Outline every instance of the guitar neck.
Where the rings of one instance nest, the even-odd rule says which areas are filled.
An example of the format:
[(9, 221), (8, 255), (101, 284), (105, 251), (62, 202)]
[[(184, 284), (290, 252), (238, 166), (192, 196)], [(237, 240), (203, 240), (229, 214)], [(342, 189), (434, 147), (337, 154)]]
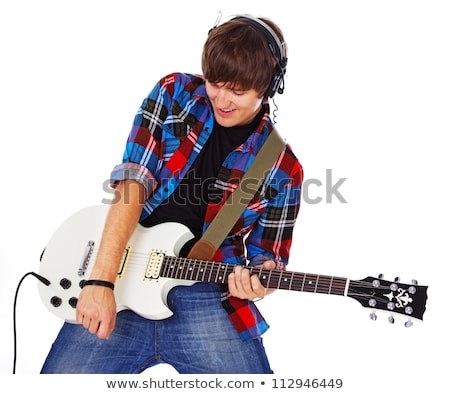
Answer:
[[(279, 270), (267, 270), (260, 267), (248, 267), (251, 274), (256, 274), (264, 286), (271, 289), (278, 289), (327, 294), (339, 295), (343, 296), (346, 295), (349, 282), (346, 278)], [(216, 262), (193, 259), (180, 258), (171, 256), (164, 256), (163, 265), (161, 271), (161, 276), (170, 278), (222, 284), (227, 282), (228, 275), (233, 272), (235, 265)]]

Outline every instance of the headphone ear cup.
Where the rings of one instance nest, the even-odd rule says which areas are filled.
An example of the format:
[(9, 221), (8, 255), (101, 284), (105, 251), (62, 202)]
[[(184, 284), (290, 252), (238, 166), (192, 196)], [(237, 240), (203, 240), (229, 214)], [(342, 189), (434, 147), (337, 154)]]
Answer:
[(276, 94), (278, 89), (278, 85), (280, 85), (280, 76), (278, 72), (276, 72), (273, 77), (267, 90), (265, 94), (264, 95), (265, 98), (271, 98)]
[(284, 76), (286, 71), (286, 67), (287, 59), (284, 59), (283, 64), (280, 64), (280, 62), (278, 62), (272, 79), (268, 88), (264, 96), (264, 97), (268, 98), (272, 98), (276, 93), (281, 94), (283, 94), (284, 90)]

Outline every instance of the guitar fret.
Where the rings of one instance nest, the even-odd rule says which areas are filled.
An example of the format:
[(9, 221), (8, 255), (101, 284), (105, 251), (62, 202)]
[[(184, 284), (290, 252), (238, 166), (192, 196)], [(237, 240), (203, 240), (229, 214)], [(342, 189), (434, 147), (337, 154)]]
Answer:
[(303, 290), (308, 292), (313, 293), (315, 292), (317, 277), (316, 275), (305, 274), (305, 282), (303, 288)]
[(332, 289), (329, 294), (338, 295), (344, 296), (347, 283), (347, 279), (346, 278), (338, 277), (333, 277), (333, 284)]
[(177, 261), (176, 268), (174, 271), (175, 273), (175, 277), (176, 279), (180, 279), (180, 275), (179, 277), (181, 267), (183, 266), (180, 265), (180, 261)]
[[(278, 287), (280, 289), (290, 290), (291, 288), (292, 279), (293, 275), (291, 273), (285, 272), (281, 272), (280, 277), (280, 281)], [(290, 275), (290, 280), (286, 277)]]
[(197, 260), (193, 260), (193, 267), (194, 265), (193, 271), (191, 277), (192, 280), (199, 281), (199, 274), (201, 271), (199, 268), (201, 265), (199, 261)]
[(294, 290), (301, 291), (302, 289), (300, 284), (303, 284), (303, 280), (299, 277), (303, 274), (292, 272), (289, 290)]
[(167, 275), (167, 268), (169, 264), (168, 263), (168, 259), (166, 255), (163, 260), (161, 271), (161, 275), (162, 277), (166, 277)]
[(174, 269), (173, 259), (172, 257), (168, 257), (167, 260), (167, 262), (164, 274), (165, 277), (173, 277), (173, 267)]
[(201, 281), (203, 280), (198, 276), (202, 273), (203, 273), (203, 270), (201, 269), (202, 263), (200, 260), (193, 259), (191, 260), (193, 265), (191, 276), (190, 280)]
[(267, 287), (270, 288), (276, 289), (279, 288), (279, 284), (281, 276), (280, 273), (281, 271), (270, 270), (266, 270), (265, 273), (266, 274), (268, 279), (267, 282)]
[(200, 270), (201, 274), (202, 272), (201, 281), (205, 281), (205, 276), (207, 272), (206, 268), (207, 266), (207, 264), (202, 262), (200, 262), (201, 272)]
[(186, 263), (185, 265), (186, 260), (180, 261), (179, 259), (178, 263), (177, 272), (176, 270), (177, 279), (184, 279), (185, 277), (185, 272)]
[(260, 280), (264, 287), (270, 288), (268, 285), (268, 275), (267, 277), (268, 271), (263, 270), (263, 268), (262, 267), (256, 268), (257, 267), (252, 267), (251, 270), (252, 274), (255, 271), (259, 270), (259, 274), (257, 274)]
[(317, 277), (316, 275), (306, 274), (304, 274), (304, 278), (302, 287), (302, 291), (309, 292), (315, 292)]
[(220, 283), (223, 284), (225, 283), (228, 277), (227, 270), (227, 265), (225, 264), (221, 264), (221, 266), (222, 274)]
[(193, 280), (194, 281), (199, 280), (197, 279), (198, 273), (197, 267), (198, 263), (197, 260), (193, 259), (189, 259), (189, 267), (190, 275), (189, 280)]
[(195, 261), (191, 259), (188, 260), (188, 265), (187, 270), (189, 274), (190, 274), (188, 279), (190, 280), (194, 279), (192, 278), (194, 271), (194, 270), (192, 266), (193, 262), (194, 264), (194, 268), (195, 266)]
[(217, 283), (219, 271), (217, 263), (213, 263), (211, 264), (212, 268), (213, 276), (212, 282), (214, 283)]
[(211, 276), (213, 272), (212, 267), (213, 269), (212, 264), (209, 264), (206, 268), (205, 266), (206, 270), (207, 271), (209, 272), (208, 279), (208, 280), (206, 281), (211, 282)]
[(214, 265), (215, 273), (216, 271), (214, 283), (217, 283), (218, 282), (218, 278), (220, 270), (220, 266), (217, 264), (212, 264)]
[(320, 279), (320, 283), (316, 291), (317, 293), (328, 294), (329, 294), (331, 286), (332, 278), (333, 277), (326, 276), (322, 276)]
[(276, 288), (276, 285), (277, 281), (276, 276), (275, 278), (273, 277), (277, 274), (273, 271), (269, 271), (268, 274), (268, 287), (271, 288)]
[(281, 271), (277, 274), (279, 274), (279, 279), (277, 285), (278, 290), (280, 287), (281, 280), (283, 275), (283, 272)]
[(218, 278), (220, 278), (220, 282), (217, 283), (223, 284), (227, 281), (229, 273), (231, 273), (230, 268), (227, 264), (219, 263), (218, 266), (220, 268), (220, 272), (221, 276)]

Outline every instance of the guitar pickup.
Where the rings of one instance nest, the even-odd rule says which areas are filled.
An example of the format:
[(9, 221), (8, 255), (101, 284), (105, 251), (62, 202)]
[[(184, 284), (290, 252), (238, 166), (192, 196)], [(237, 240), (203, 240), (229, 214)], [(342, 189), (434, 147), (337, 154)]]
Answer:
[(131, 247), (129, 245), (124, 251), (122, 257), (119, 267), (117, 278), (121, 279), (124, 275), (125, 266), (126, 264), (131, 251)]
[(166, 250), (158, 249), (153, 249), (150, 254), (144, 278), (144, 280), (159, 279), (160, 273), (165, 256), (167, 252)]

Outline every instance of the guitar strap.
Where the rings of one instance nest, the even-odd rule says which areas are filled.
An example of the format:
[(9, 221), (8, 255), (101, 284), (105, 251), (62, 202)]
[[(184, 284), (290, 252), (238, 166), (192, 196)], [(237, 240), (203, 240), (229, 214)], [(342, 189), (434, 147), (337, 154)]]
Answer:
[(193, 246), (188, 256), (190, 258), (206, 260), (211, 260), (217, 250), (233, 226), (239, 218), (246, 206), (248, 205), (259, 188), (263, 180), (281, 152), (285, 148), (285, 143), (274, 126), (272, 131), (241, 180), (237, 188), (230, 195), (224, 205), (214, 218), (200, 239)]

